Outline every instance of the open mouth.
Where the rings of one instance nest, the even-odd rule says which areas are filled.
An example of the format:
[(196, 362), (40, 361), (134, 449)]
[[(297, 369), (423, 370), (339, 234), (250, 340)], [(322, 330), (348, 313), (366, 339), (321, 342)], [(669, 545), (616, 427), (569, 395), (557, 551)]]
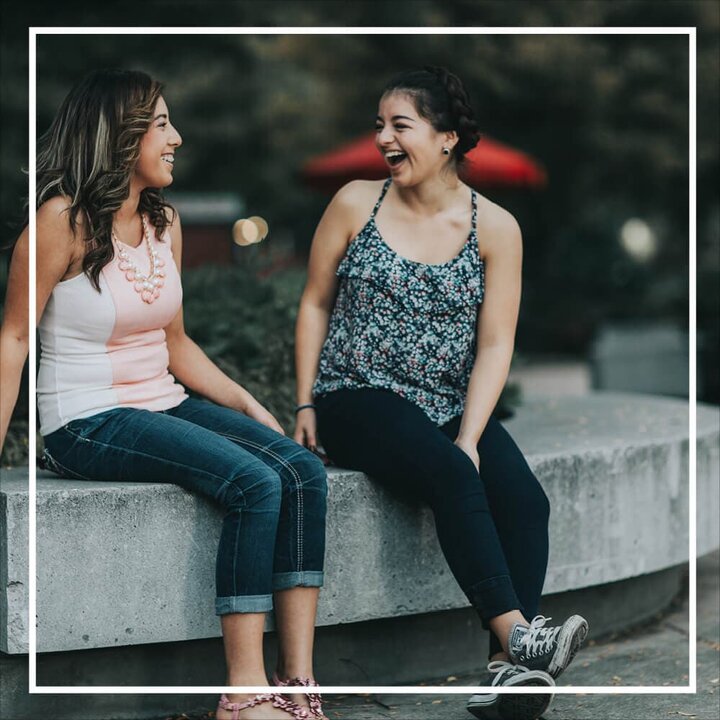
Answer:
[(406, 159), (407, 155), (400, 151), (390, 151), (385, 154), (385, 158), (388, 163), (391, 167), (395, 167), (399, 165), (402, 161)]
[(170, 155), (164, 155), (160, 158), (166, 163), (167, 163), (172, 166), (174, 163), (174, 156)]

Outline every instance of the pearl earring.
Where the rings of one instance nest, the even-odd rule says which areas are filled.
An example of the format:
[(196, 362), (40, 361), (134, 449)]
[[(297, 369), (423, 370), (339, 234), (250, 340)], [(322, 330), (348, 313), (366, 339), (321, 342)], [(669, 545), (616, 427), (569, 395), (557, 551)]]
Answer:
[(450, 155), (450, 149), (445, 147), (443, 147), (442, 150), (443, 155), (448, 156)]

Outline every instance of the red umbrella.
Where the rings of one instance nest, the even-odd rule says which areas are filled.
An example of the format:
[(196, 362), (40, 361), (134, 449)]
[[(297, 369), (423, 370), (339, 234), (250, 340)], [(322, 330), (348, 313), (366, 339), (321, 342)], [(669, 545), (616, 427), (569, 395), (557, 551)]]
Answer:
[[(546, 172), (540, 164), (528, 155), (484, 135), (477, 146), (466, 155), (466, 165), (461, 173), (462, 179), (475, 189), (507, 187), (543, 187), (547, 182)], [(374, 144), (375, 133), (371, 133), (328, 153), (309, 160), (303, 167), (302, 176), (308, 184), (319, 189), (333, 192), (349, 181), (356, 179), (382, 179), (389, 175), (387, 165)]]

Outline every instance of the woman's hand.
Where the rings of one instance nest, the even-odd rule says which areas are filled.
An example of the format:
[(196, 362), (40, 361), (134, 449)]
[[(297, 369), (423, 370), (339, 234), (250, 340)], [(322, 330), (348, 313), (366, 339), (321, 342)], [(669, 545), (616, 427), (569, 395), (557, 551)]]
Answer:
[(314, 408), (308, 407), (298, 411), (296, 415), (296, 419), (294, 437), (295, 441), (314, 452), (317, 448), (316, 412)]
[(324, 452), (318, 449), (317, 436), (317, 427), (316, 412), (314, 408), (308, 407), (297, 412), (296, 419), (294, 437), (295, 442), (307, 448), (314, 454), (321, 459), (325, 465), (331, 465), (330, 460)]
[(459, 437), (454, 442), (472, 461), (477, 471), (479, 472), (480, 459), (476, 444), (471, 441), (467, 441)]
[(252, 398), (243, 409), (243, 412), (249, 417), (277, 432), (283, 435), (286, 435), (284, 430), (273, 415), (256, 400)]

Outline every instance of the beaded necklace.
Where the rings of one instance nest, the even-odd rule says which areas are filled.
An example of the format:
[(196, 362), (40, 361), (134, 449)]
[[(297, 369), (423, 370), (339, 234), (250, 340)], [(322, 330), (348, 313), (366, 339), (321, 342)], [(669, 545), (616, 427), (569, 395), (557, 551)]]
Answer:
[(164, 284), (165, 273), (162, 269), (165, 264), (164, 260), (158, 256), (158, 252), (150, 239), (146, 218), (141, 214), (142, 227), (150, 262), (150, 274), (143, 273), (123, 247), (115, 232), (112, 228), (112, 237), (116, 244), (118, 257), (118, 268), (124, 273), (127, 280), (133, 284), (135, 290), (146, 304), (151, 304), (160, 296), (160, 289)]

